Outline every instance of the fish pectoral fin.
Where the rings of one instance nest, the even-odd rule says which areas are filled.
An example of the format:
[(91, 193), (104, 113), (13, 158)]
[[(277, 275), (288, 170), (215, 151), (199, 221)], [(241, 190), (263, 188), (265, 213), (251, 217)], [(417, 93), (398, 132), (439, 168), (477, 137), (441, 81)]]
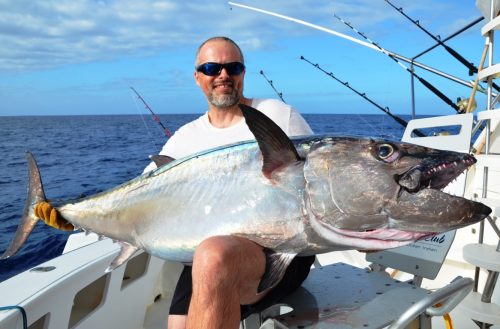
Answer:
[(106, 270), (106, 273), (113, 271), (115, 269), (120, 266), (131, 258), (138, 249), (138, 248), (125, 242), (119, 242), (121, 246), (121, 249), (119, 253), (108, 267)]
[(282, 279), (284, 275), (286, 270), (294, 258), (298, 254), (294, 253), (278, 253), (267, 249), (264, 250), (266, 258), (266, 266), (265, 271), (263, 275), (259, 284), (257, 292), (260, 293), (275, 286)]
[(304, 161), (300, 157), (293, 143), (286, 134), (280, 127), (264, 114), (257, 110), (249, 106), (242, 104), (238, 104), (245, 118), (246, 123), (258, 142), (259, 147), (263, 156), (263, 163), (262, 172), (267, 178), (271, 178), (273, 171), (288, 165), (300, 161)]
[(155, 164), (157, 167), (158, 168), (159, 168), (175, 160), (174, 158), (164, 155), (154, 155), (150, 156), (150, 158)]

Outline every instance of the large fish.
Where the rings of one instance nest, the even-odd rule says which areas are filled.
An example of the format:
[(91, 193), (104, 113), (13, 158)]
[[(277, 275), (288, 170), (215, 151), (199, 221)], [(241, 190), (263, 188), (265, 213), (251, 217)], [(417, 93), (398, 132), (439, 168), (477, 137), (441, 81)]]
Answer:
[[(346, 249), (379, 250), (405, 245), (427, 236), (472, 224), (486, 217), (492, 210), (480, 203), (447, 194), (439, 191), (476, 161), (472, 155), (441, 151), (404, 143), (366, 138), (323, 136), (310, 136), (290, 140), (280, 128), (259, 111), (245, 106), (240, 106), (247, 122), (257, 141), (243, 142), (206, 151), (181, 159), (166, 162), (157, 169), (107, 191), (91, 196), (54, 205), (62, 217), (75, 226), (122, 242), (122, 251), (111, 266), (116, 267), (140, 248), (159, 258), (189, 263), (197, 245), (206, 238), (218, 235), (234, 235), (247, 238), (266, 248), (271, 265), (261, 285), (260, 290), (273, 286), (293, 257)], [(12, 244), (1, 258), (10, 257), (21, 247), (37, 220), (33, 208), (45, 198), (37, 166), (32, 156), (28, 154), (30, 177), (28, 198), (23, 218)]]

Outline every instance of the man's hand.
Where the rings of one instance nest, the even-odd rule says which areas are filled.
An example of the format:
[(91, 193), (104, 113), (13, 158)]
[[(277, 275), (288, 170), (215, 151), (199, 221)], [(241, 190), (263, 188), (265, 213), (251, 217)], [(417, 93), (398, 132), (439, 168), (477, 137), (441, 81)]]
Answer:
[(35, 215), (39, 218), (43, 220), (48, 225), (52, 227), (56, 228), (60, 230), (70, 231), (74, 230), (74, 226), (63, 218), (57, 210), (57, 209), (53, 208), (51, 204), (47, 202), (43, 201), (35, 205), (34, 211)]

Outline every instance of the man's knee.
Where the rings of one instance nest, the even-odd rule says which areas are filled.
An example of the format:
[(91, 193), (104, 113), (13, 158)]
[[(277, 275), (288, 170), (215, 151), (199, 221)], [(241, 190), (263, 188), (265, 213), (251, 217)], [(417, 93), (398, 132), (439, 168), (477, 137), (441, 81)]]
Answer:
[(203, 241), (196, 249), (193, 260), (193, 276), (200, 271), (207, 274), (215, 273), (220, 278), (233, 274), (238, 261), (238, 247), (236, 242), (229, 237), (212, 237)]
[(265, 269), (265, 256), (261, 247), (249, 240), (237, 237), (229, 236), (221, 236), (219, 237), (211, 237), (201, 243), (196, 250), (193, 261), (193, 284), (200, 283), (204, 284), (206, 288), (221, 289), (238, 289), (241, 295), (246, 295), (254, 284), (256, 287)]

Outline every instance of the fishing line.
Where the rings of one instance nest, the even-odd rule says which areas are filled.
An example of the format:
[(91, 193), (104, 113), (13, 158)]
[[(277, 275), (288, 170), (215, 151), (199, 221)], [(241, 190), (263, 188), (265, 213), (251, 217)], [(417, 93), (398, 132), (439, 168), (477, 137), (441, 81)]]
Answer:
[(170, 132), (163, 124), (160, 119), (153, 111), (147, 103), (139, 93), (132, 87), (129, 88), (134, 92), (144, 105), (146, 109), (150, 112), (152, 116), (154, 121), (161, 127), (167, 138), (167, 139), (171, 137), (171, 133)]
[[(346, 87), (357, 94), (370, 103), (388, 115), (393, 119), (399, 124), (405, 128), (407, 127), (408, 123), (407, 121), (391, 113), (388, 107), (383, 107), (378, 104), (368, 97), (367, 98), (366, 93), (361, 92), (349, 85), (347, 81), (345, 82), (336, 77), (332, 72), (328, 72), (322, 68), (319, 64), (314, 64), (303, 56), (301, 56), (300, 59), (305, 61), (311, 65), (324, 73)], [(424, 134), (418, 130), (414, 130), (413, 133), (420, 137), (425, 137), (425, 134)]]
[(447, 104), (453, 108), (457, 113), (460, 113), (460, 108), (452, 101), (445, 95), (435, 87), (427, 81), (418, 75), (412, 70), (403, 64), (393, 55), (383, 48), (378, 44), (370, 39), (363, 33), (359, 31), (355, 28), (350, 23), (345, 21), (340, 17), (334, 13), (334, 17), (370, 43), (376, 47), (383, 53), (394, 61), (401, 67), (409, 73), (416, 78), (427, 88)]
[(161, 146), (157, 144), (154, 137), (151, 132), (150, 128), (146, 122), (144, 118), (144, 116), (142, 112), (139, 108), (139, 106), (137, 102), (137, 97), (133, 97), (135, 96), (131, 94), (132, 99), (133, 98), (136, 108), (137, 113), (139, 114), (143, 123), (150, 138), (150, 141), (155, 149), (159, 149)]

